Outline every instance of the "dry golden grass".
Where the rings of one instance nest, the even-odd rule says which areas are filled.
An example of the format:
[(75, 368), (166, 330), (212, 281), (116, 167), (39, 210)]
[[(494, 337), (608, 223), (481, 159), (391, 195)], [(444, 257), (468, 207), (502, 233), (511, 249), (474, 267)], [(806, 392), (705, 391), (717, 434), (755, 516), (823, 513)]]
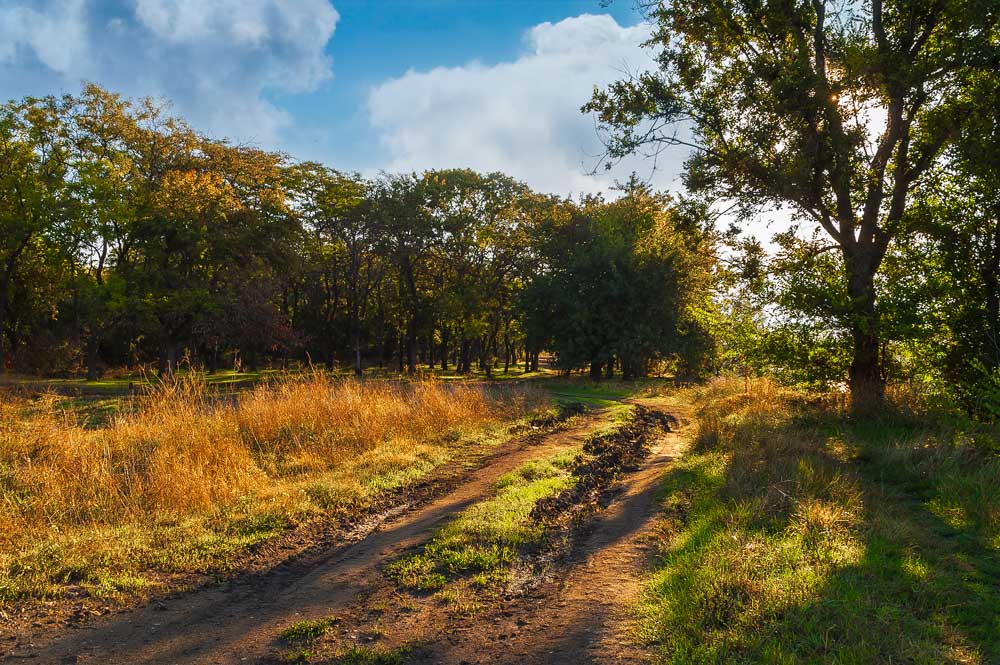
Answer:
[(431, 382), (411, 383), (336, 381), (319, 375), (257, 387), (233, 399), (214, 398), (197, 379), (160, 387), (101, 429), (86, 429), (48, 400), (33, 404), (12, 397), (0, 398), (0, 600), (59, 594), (70, 584), (98, 593), (130, 592), (156, 578), (147, 571), (183, 571), (217, 564), (245, 546), (279, 532), (290, 523), (320, 511), (352, 511), (379, 491), (406, 484), (449, 458), (457, 443), (481, 435), (493, 424), (519, 416), (537, 404), (540, 397), (527, 392)]

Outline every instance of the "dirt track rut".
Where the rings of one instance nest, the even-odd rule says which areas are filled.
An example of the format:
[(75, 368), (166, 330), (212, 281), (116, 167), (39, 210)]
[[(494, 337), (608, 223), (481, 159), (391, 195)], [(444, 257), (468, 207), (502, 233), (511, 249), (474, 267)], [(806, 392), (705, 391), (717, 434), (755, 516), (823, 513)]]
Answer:
[(3, 662), (17, 662), (99, 664), (250, 663), (266, 661), (275, 648), (275, 639), (280, 630), (295, 621), (324, 617), (354, 601), (372, 585), (381, 582), (380, 566), (396, 554), (425, 540), (439, 523), (484, 497), (498, 477), (526, 461), (581, 444), (599, 418), (594, 415), (568, 429), (548, 435), (539, 444), (520, 448), (478, 469), (459, 488), (419, 508), (388, 518), (358, 542), (281, 564), (262, 573), (240, 578), (226, 585), (183, 594), (130, 611), (108, 616), (36, 643), (18, 641)]
[[(683, 434), (679, 428), (658, 438), (653, 444), (653, 450), (639, 470), (627, 476), (620, 493), (597, 518), (590, 533), (574, 553), (564, 575), (504, 608), (498, 616), (483, 617), (478, 630), (458, 634), (468, 637), (441, 641), (428, 660), (437, 663), (516, 663), (521, 665), (649, 662), (650, 655), (634, 644), (628, 632), (632, 622), (631, 609), (641, 589), (641, 575), (649, 560), (649, 541), (656, 511), (656, 497), (664, 472), (683, 449)], [(643, 404), (668, 412), (677, 413), (658, 400), (640, 400)]]

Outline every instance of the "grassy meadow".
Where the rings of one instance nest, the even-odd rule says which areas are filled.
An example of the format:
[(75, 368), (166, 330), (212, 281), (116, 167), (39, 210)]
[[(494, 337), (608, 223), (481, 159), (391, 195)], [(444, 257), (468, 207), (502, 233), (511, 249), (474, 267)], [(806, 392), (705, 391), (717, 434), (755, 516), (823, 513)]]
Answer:
[(661, 552), (641, 607), (642, 637), (656, 646), (663, 663), (1000, 663), (1000, 471), (1000, 459), (956, 428), (914, 415), (887, 415), (879, 421), (845, 419), (836, 401), (803, 394), (767, 381), (720, 380), (687, 392), (698, 420), (689, 450), (665, 478), (657, 543)]
[(56, 395), (33, 400), (0, 395), (0, 602), (57, 597), (72, 591), (111, 596), (138, 592), (172, 574), (224, 567), (233, 556), (311, 516), (356, 512), (381, 492), (411, 483), (453, 456), (462, 446), (495, 444), (505, 440), (508, 425), (549, 402), (537, 390), (426, 381), (407, 382), (338, 380), (316, 373), (260, 384), (235, 395), (221, 396), (196, 377), (155, 388), (129, 404), (115, 409), (101, 426), (87, 426)]

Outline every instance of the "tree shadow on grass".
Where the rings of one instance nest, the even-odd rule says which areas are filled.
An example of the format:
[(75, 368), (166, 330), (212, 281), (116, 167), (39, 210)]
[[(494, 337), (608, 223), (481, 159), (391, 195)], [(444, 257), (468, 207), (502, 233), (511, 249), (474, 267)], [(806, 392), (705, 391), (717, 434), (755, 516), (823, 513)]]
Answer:
[[(656, 572), (646, 605), (650, 637), (660, 643), (665, 660), (672, 662), (913, 662), (1000, 662), (1000, 554), (990, 540), (999, 499), (988, 473), (974, 491), (941, 492), (963, 486), (948, 481), (983, 461), (969, 455), (959, 458), (926, 445), (922, 431), (889, 424), (850, 424), (838, 418), (807, 413), (797, 417), (751, 422), (749, 427), (726, 428), (695, 443), (691, 456), (667, 477), (663, 512), (668, 534), (663, 567)], [(953, 513), (965, 519), (942, 518), (942, 503)]]

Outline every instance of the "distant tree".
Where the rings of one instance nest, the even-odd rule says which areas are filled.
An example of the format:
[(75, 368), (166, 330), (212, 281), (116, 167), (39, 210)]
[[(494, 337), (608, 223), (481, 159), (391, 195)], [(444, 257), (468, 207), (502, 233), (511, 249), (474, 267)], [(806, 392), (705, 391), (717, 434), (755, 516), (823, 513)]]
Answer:
[(618, 200), (609, 203), (598, 197), (588, 197), (578, 207), (564, 202), (549, 209), (550, 216), (539, 227), (540, 272), (528, 285), (524, 298), (530, 334), (540, 337), (556, 352), (558, 365), (566, 370), (587, 365), (594, 380), (609, 374), (617, 362), (625, 379), (645, 375), (654, 359), (674, 359), (686, 371), (697, 371), (709, 352), (707, 329), (698, 322), (698, 305), (704, 305), (711, 258), (710, 242), (690, 236), (700, 230), (686, 228), (672, 199), (652, 194), (648, 188), (633, 180)]
[[(48, 98), (7, 103), (0, 108), (0, 371), (7, 367), (22, 337), (18, 325), (19, 319), (30, 314), (27, 310), (12, 307), (12, 291), (16, 286), (20, 270), (33, 254), (46, 252), (45, 246), (73, 216), (72, 205), (67, 179), (70, 147), (65, 118), (71, 99)], [(21, 293), (26, 296), (36, 285), (32, 283), (23, 283)], [(34, 300), (22, 297), (18, 301), (24, 305)], [(7, 353), (3, 352), (5, 337)], [(41, 277), (36, 269), (34, 277)]]
[(374, 214), (378, 216), (384, 233), (382, 249), (394, 266), (399, 306), (402, 317), (399, 328), (403, 347), (400, 359), (409, 373), (415, 373), (417, 369), (418, 338), (421, 332), (426, 330), (432, 320), (434, 253), (442, 241), (441, 218), (431, 213), (431, 176), (406, 175), (402, 176), (385, 176), (374, 184), (373, 193)]
[(88, 380), (96, 380), (101, 374), (101, 347), (114, 341), (126, 316), (124, 295), (125, 287), (119, 268), (126, 266), (138, 199), (134, 196), (139, 186), (130, 151), (136, 131), (131, 102), (92, 84), (87, 84), (73, 107), (70, 129), (73, 143), (72, 169), (74, 195), (78, 203), (78, 214), (74, 226), (74, 234), (67, 249), (71, 256), (74, 278), (71, 296), (75, 333), (82, 345)]
[(357, 377), (362, 375), (362, 360), (363, 324), (372, 292), (383, 279), (386, 263), (377, 257), (377, 245), (379, 241), (379, 222), (367, 197), (367, 184), (357, 176), (348, 176), (315, 163), (296, 164), (286, 171), (286, 180), (293, 197), (293, 208), (310, 233), (314, 234), (320, 243), (337, 245), (330, 248), (333, 256), (342, 256), (345, 304), (351, 341), (354, 372)]
[(520, 265), (524, 255), (526, 212), (522, 204), (528, 192), (527, 187), (513, 179), (498, 173), (484, 175), (468, 170), (431, 171), (425, 177), (431, 187), (429, 203), (433, 214), (440, 220), (442, 237), (438, 252), (439, 289), (434, 304), (443, 341), (454, 328), (460, 340), (459, 370), (470, 371), (471, 347), (475, 344), (480, 366), (489, 376), (504, 340), (509, 344), (516, 293), (521, 288)]

